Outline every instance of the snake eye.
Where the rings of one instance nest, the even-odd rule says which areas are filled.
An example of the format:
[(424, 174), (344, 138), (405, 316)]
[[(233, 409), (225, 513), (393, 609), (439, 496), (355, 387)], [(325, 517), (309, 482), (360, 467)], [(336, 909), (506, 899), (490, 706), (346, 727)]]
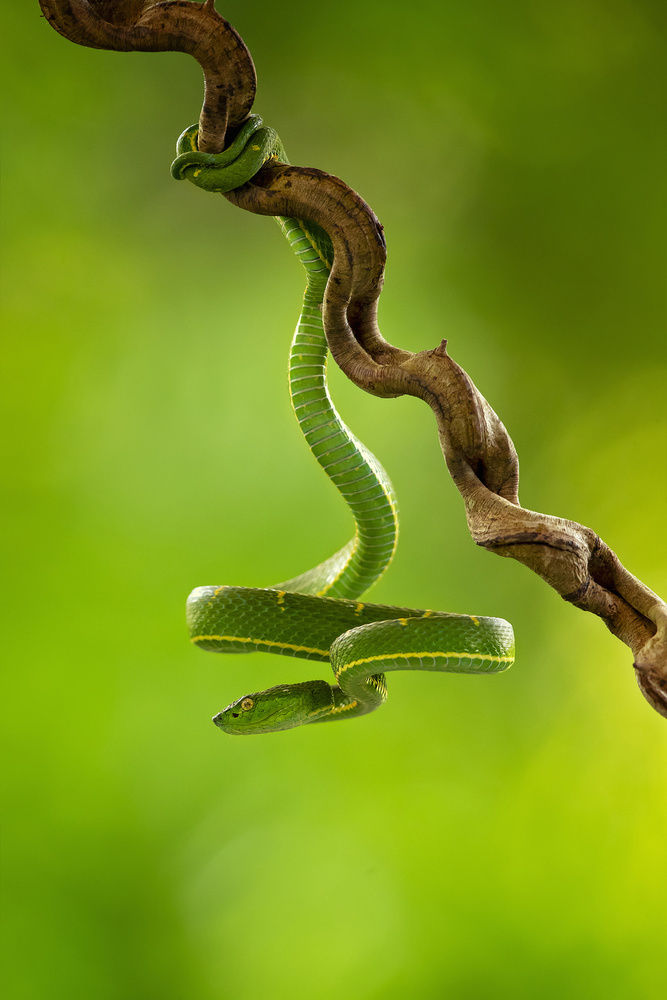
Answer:
[(254, 703), (252, 698), (247, 697), (242, 700), (241, 704), (241, 708), (245, 711), (247, 711), (253, 708)]

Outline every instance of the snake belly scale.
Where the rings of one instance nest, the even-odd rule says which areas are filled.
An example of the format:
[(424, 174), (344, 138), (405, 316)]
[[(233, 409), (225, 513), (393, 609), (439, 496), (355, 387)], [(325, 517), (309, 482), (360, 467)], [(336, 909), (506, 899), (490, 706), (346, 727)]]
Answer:
[[(269, 652), (331, 663), (335, 683), (318, 680), (282, 685), (241, 697), (215, 716), (213, 722), (228, 734), (247, 735), (280, 731), (311, 723), (353, 718), (368, 713), (383, 704), (387, 696), (385, 673), (396, 669), (494, 674), (511, 666), (514, 656), (513, 628), (503, 619), (453, 614), (366, 603), (358, 600), (385, 571), (393, 556), (398, 536), (398, 514), (392, 488), (384, 469), (341, 420), (329, 396), (326, 380), (327, 344), (320, 310), (333, 260), (333, 247), (325, 231), (308, 220), (277, 218), (291, 248), (306, 270), (307, 286), (290, 353), (289, 386), (295, 414), (308, 446), (351, 510), (355, 520), (355, 533), (350, 542), (326, 561), (299, 576), (266, 589), (212, 585), (195, 589), (187, 600), (187, 619), (191, 641), (201, 649), (226, 653)], [(179, 138), (172, 175), (187, 179), (209, 191), (228, 191), (249, 181), (270, 156), (287, 163), (279, 138), (253, 115), (222, 154), (204, 154), (197, 152), (195, 125)]]

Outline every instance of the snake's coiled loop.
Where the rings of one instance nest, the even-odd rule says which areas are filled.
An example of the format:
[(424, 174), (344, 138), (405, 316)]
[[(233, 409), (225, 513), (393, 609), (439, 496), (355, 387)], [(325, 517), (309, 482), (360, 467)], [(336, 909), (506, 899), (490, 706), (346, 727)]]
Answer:
[(277, 134), (272, 128), (265, 126), (260, 115), (250, 115), (228, 147), (221, 154), (202, 153), (197, 148), (198, 124), (192, 125), (183, 132), (177, 142), (177, 156), (171, 166), (171, 175), (178, 180), (185, 179), (209, 192), (226, 193), (247, 183), (271, 157), (287, 163), (285, 152)]

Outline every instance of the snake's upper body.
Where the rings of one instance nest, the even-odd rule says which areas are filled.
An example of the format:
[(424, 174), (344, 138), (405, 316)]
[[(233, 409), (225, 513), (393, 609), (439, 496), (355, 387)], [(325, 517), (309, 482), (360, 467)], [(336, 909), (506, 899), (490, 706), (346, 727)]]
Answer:
[[(323, 563), (297, 577), (269, 588), (198, 587), (187, 600), (187, 618), (192, 642), (213, 652), (266, 651), (332, 663), (335, 684), (320, 680), (283, 685), (241, 697), (213, 718), (218, 727), (231, 734), (251, 734), (280, 731), (309, 723), (356, 717), (374, 710), (387, 699), (384, 672), (401, 669), (491, 673), (507, 669), (515, 658), (512, 627), (501, 619), (423, 611), (365, 603), (358, 600), (385, 571), (394, 554), (398, 535), (398, 514), (392, 487), (382, 466), (341, 420), (329, 396), (326, 380), (327, 345), (322, 316), (323, 303), (330, 281), (336, 283), (334, 241), (315, 220), (276, 216), (289, 244), (307, 272), (307, 286), (290, 353), (289, 388), (297, 420), (311, 451), (347, 503), (355, 519), (355, 535), (348, 544)], [(222, 155), (197, 152), (195, 125), (180, 136), (172, 173), (210, 191), (235, 192), (252, 187), (249, 181), (268, 159), (287, 160), (277, 135), (253, 115)]]
[(513, 660), (513, 637), (511, 627), (501, 619), (441, 613), (317, 596), (268, 588), (259, 589), (222, 586), (197, 588), (188, 598), (188, 619), (193, 640), (202, 649), (218, 652), (245, 652), (259, 650), (331, 663), (336, 684), (316, 681), (278, 687), (244, 696), (216, 716), (214, 722), (227, 732), (240, 734), (288, 729), (301, 724), (361, 716), (380, 706), (387, 699), (385, 672), (404, 669), (474, 673), (492, 673), (507, 668)]

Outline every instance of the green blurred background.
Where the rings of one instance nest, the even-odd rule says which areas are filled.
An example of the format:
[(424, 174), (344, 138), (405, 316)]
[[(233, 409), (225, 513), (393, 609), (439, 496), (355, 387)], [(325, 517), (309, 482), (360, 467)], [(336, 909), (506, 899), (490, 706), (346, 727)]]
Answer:
[[(394, 565), (372, 594), (372, 600), (507, 617), (516, 627), (517, 664), (501, 677), (393, 675), (387, 706), (365, 720), (244, 740), (222, 735), (208, 718), (235, 697), (271, 684), (327, 674), (307, 663), (257, 654), (237, 659), (201, 654), (186, 641), (182, 606), (191, 587), (212, 583), (263, 585), (287, 578), (331, 554), (352, 532), (346, 510), (301, 441), (286, 393), (286, 355), (304, 281), (276, 226), (168, 176), (176, 136), (199, 115), (202, 82), (195, 62), (182, 54), (113, 54), (74, 46), (50, 29), (33, 3), (7, 5), (4, 305), (8, 335), (6, 547), (13, 556), (6, 600), (9, 786), (4, 905), (12, 1000), (71, 998), (403, 1000), (590, 997), (617, 1000), (664, 997), (666, 727), (635, 689), (630, 653), (596, 620), (569, 607), (527, 570), (474, 548), (440, 453), (432, 415), (418, 399), (377, 400), (332, 374), (332, 390), (344, 417), (387, 467), (399, 495), (403, 534)], [(434, 347), (442, 336), (508, 426), (522, 459), (522, 502), (591, 525), (648, 586), (666, 591), (664, 442), (662, 57), (660, 0), (491, 0), (250, 3), (232, 0), (221, 9), (249, 45), (260, 75), (256, 109), (279, 131), (292, 161), (338, 173), (368, 200), (385, 225), (390, 257), (380, 319), (387, 339), (412, 350)]]

